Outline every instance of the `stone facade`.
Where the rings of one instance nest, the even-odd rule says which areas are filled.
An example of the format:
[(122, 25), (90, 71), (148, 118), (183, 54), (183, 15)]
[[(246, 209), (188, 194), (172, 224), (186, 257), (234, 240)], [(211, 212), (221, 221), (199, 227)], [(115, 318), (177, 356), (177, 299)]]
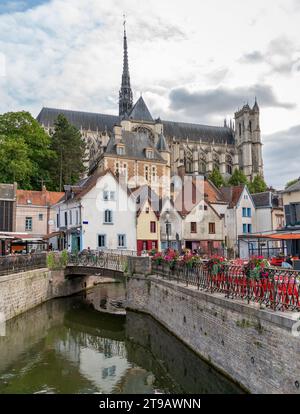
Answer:
[(236, 301), (225, 299), (223, 295), (214, 295), (177, 285), (177, 283), (159, 279), (154, 276), (144, 277), (135, 276), (128, 279), (127, 288), (127, 308), (149, 314), (185, 343), (199, 355), (246, 389), (253, 393), (270, 393), (299, 394), (300, 371), (299, 350), (299, 338), (293, 337), (291, 333), (291, 328), (296, 319), (292, 319), (290, 314), (282, 314), (264, 310)]
[[(88, 147), (86, 160), (90, 172), (97, 168), (108, 168), (103, 165), (111, 141), (121, 134), (116, 134), (114, 127), (119, 128), (123, 132), (129, 131), (137, 135), (133, 139), (138, 145), (140, 133), (147, 134), (154, 148), (161, 140), (161, 135), (166, 144), (161, 147), (161, 154), (167, 165), (172, 176), (177, 174), (179, 169), (190, 174), (208, 174), (216, 167), (225, 178), (229, 178), (235, 169), (240, 168), (251, 181), (257, 175), (263, 175), (262, 144), (259, 118), (260, 112), (256, 99), (254, 105), (251, 109), (248, 104), (235, 113), (235, 122), (230, 121), (229, 126), (225, 120), (224, 126), (211, 126), (174, 121), (163, 121), (159, 118), (153, 118), (142, 97), (133, 105), (133, 95), (131, 87), (129, 71), (127, 37), (124, 31), (124, 55), (122, 81), (119, 96), (119, 116), (48, 108), (43, 108), (37, 118), (47, 131), (51, 131), (58, 115), (63, 113), (74, 126), (80, 129)], [(135, 169), (128, 165), (130, 177)]]
[(6, 321), (25, 312), (53, 298), (69, 296), (94, 286), (94, 285), (106, 281), (102, 278), (97, 276), (86, 276), (78, 278), (73, 278), (66, 279), (64, 271), (52, 271), (46, 269), (39, 269), (7, 276), (1, 276), (0, 281), (0, 312), (4, 314)]

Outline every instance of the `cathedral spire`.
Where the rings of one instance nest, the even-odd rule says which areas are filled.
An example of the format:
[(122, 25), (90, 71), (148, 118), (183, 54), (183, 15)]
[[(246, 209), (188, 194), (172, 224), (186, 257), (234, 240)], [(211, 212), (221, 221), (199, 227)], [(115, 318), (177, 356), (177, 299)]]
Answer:
[(130, 82), (129, 68), (128, 59), (128, 51), (127, 40), (126, 25), (125, 14), (124, 17), (124, 44), (123, 49), (124, 47), (123, 68), (122, 81), (121, 88), (119, 94), (119, 115), (122, 116), (129, 113), (132, 108), (133, 104), (133, 97)]

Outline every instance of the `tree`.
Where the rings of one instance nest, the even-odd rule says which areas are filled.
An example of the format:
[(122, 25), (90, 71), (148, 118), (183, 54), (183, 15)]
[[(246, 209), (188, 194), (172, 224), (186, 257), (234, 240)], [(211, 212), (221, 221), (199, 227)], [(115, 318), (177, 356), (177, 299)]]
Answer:
[(225, 186), (225, 182), (218, 168), (214, 168), (214, 169), (210, 175), (209, 174), (209, 179), (217, 188), (221, 188), (224, 184)]
[(80, 178), (81, 174), (85, 171), (84, 163), (83, 162), (85, 154), (85, 143), (81, 136), (80, 132), (77, 128), (70, 124), (64, 115), (59, 115), (54, 125), (54, 131), (51, 135), (51, 148), (55, 155), (54, 161), (51, 164), (49, 169), (51, 178), (51, 185), (52, 189), (62, 191), (64, 185), (76, 183)]
[(234, 172), (228, 181), (228, 184), (231, 186), (245, 185), (249, 185), (247, 178), (244, 173), (244, 172), (236, 168)]
[(298, 179), (295, 179), (291, 180), (288, 182), (287, 183), (285, 186), (285, 190), (286, 189), (299, 181), (299, 177)]
[(7, 160), (8, 170), (1, 168), (0, 179), (1, 182), (12, 182), (14, 176), (18, 182), (19, 186), (25, 189), (41, 189), (41, 179), (48, 179), (48, 174), (46, 164), (50, 164), (54, 154), (50, 149), (50, 144), (51, 140), (49, 136), (41, 126), (32, 116), (29, 112), (10, 112), (0, 115), (1, 152), (2, 156), (1, 165), (5, 166), (5, 160)]
[(4, 136), (0, 136), (0, 182), (5, 183), (9, 183), (18, 182), (21, 187), (26, 188), (30, 187), (30, 183), (32, 171), (32, 163), (28, 156), (28, 147), (22, 138), (18, 139), (14, 138), (8, 138)]
[(251, 193), (257, 193), (264, 192), (266, 191), (268, 187), (263, 178), (261, 175), (257, 175), (254, 179), (249, 185), (249, 189)]

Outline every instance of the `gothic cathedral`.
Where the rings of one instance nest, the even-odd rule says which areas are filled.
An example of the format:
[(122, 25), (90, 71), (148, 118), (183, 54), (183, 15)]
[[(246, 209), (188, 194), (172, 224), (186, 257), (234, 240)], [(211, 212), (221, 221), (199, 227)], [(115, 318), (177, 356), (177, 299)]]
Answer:
[(74, 125), (79, 129), (87, 143), (88, 150), (86, 160), (89, 174), (98, 169), (102, 170), (109, 168), (117, 174), (126, 175), (130, 187), (134, 188), (140, 184), (135, 177), (140, 176), (144, 177), (145, 181), (152, 184), (161, 177), (165, 175), (172, 176), (178, 174), (209, 174), (216, 167), (226, 179), (238, 168), (242, 170), (250, 181), (257, 175), (263, 175), (262, 145), (260, 127), (260, 110), (256, 99), (252, 108), (247, 104), (235, 113), (234, 120), (228, 125), (226, 121), (222, 127), (154, 119), (142, 97), (134, 104), (129, 71), (127, 37), (124, 23), (124, 48), (122, 81), (119, 96), (119, 116), (48, 108), (43, 108), (37, 118), (46, 130), (50, 131), (58, 115), (63, 114)]

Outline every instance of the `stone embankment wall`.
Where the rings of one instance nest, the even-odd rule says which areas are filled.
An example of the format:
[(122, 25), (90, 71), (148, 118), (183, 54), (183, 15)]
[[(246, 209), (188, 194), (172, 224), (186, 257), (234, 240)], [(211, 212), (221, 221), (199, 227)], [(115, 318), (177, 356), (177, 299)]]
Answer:
[(234, 300), (227, 299), (221, 294), (209, 294), (152, 276), (146, 277), (136, 275), (128, 278), (127, 285), (127, 308), (132, 310), (146, 313), (150, 315), (164, 326), (199, 355), (248, 391), (254, 393), (300, 393), (300, 339), (292, 335), (292, 327), (295, 323), (295, 316), (288, 313), (274, 312), (266, 310)]
[(51, 271), (45, 268), (0, 277), (0, 311), (2, 319), (8, 320), (27, 311), (42, 303), (54, 298), (61, 297), (70, 296), (106, 280), (97, 276), (86, 276), (65, 278), (64, 271)]

